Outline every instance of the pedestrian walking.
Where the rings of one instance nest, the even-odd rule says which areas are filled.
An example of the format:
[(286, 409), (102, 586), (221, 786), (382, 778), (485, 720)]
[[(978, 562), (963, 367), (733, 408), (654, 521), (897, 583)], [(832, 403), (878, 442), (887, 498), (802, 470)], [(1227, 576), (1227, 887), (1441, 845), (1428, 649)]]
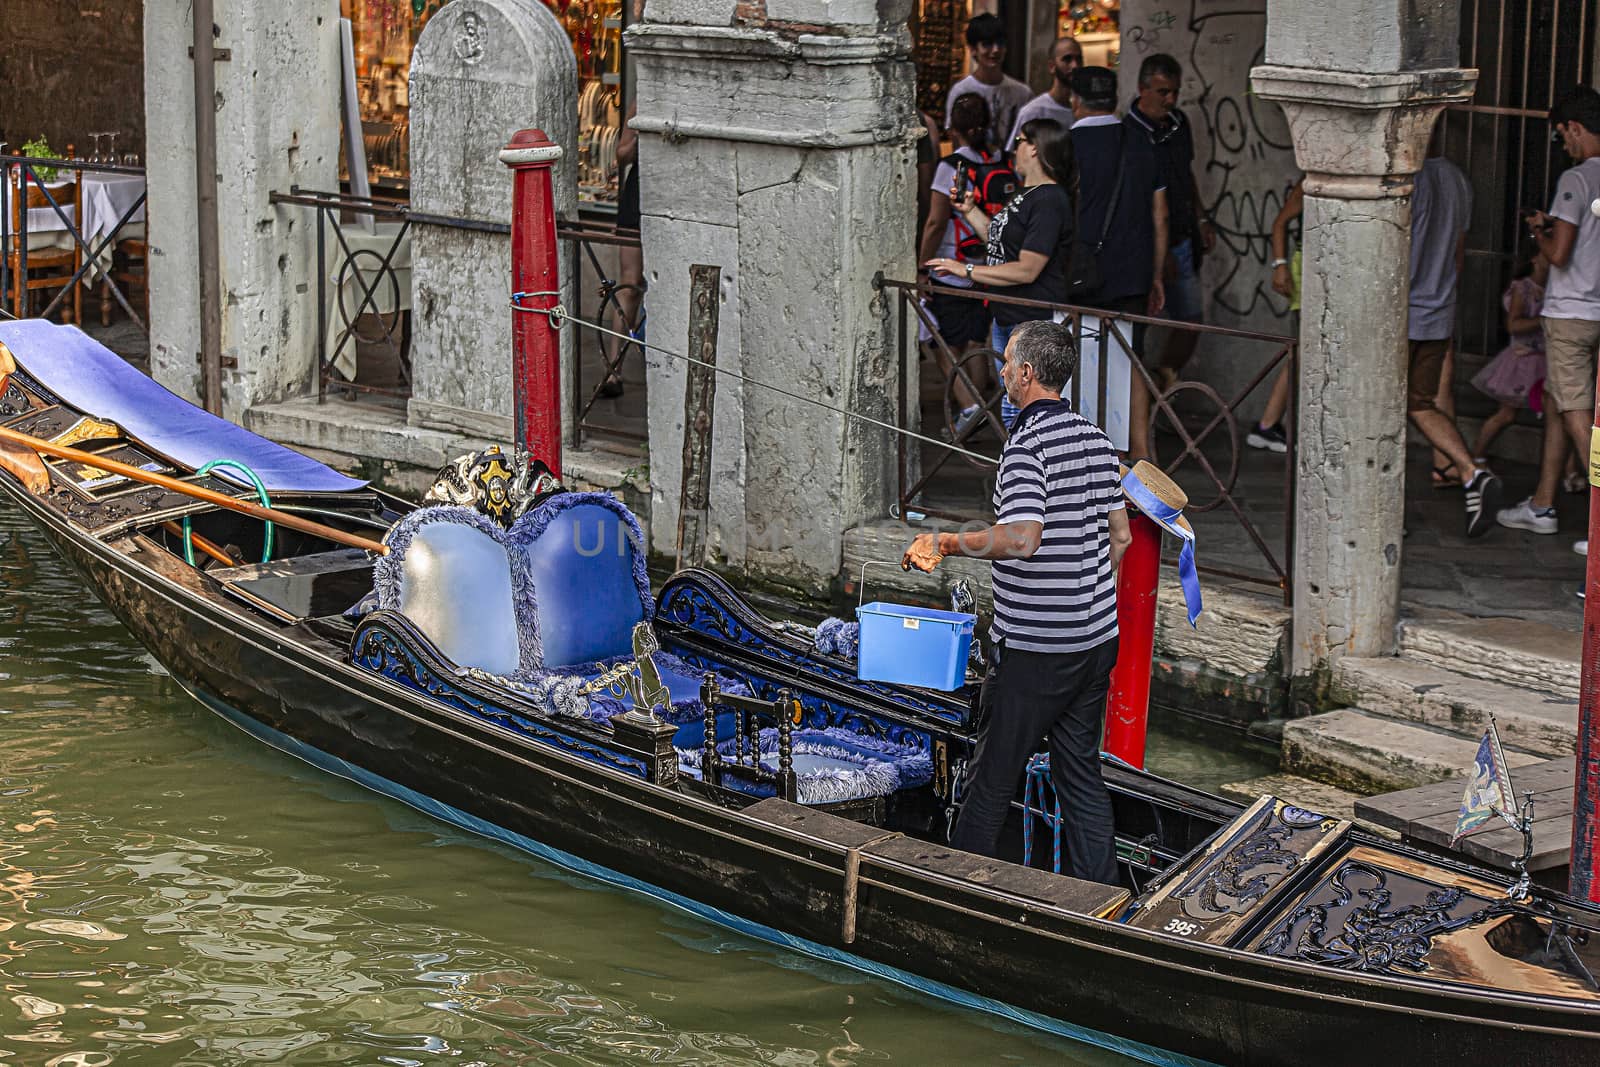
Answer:
[(919, 535), (906, 550), (901, 565), (931, 572), (946, 555), (993, 560), (994, 621), (990, 631), (991, 661), (981, 690), (979, 738), (962, 782), (963, 804), (950, 839), (955, 848), (992, 856), (1030, 753), (1048, 735), (1052, 778), (1063, 812), (1070, 874), (1077, 878), (1117, 884), (1112, 808), (1100, 769), (1100, 742), (1110, 675), (1117, 657), (1116, 570), (1131, 538), (1118, 473), (1118, 460), (1106, 435), (1060, 398), (1061, 390), (1077, 370), (1077, 351), (1070, 326), (1034, 319), (1015, 326), (1005, 351), (1002, 375), (1008, 396), (1021, 410), (1003, 452), (993, 500), (997, 522), (986, 530)]
[[(1116, 118), (1116, 74), (1103, 67), (1082, 67), (1074, 73), (1072, 81), (1075, 119), (1070, 135), (1079, 170), (1078, 225), (1082, 240), (1089, 248), (1097, 248), (1098, 285), (1086, 292), (1073, 294), (1074, 302), (1114, 313), (1156, 315), (1166, 306), (1163, 274), (1167, 251), (1167, 194), (1162, 169), (1151, 143), (1141, 129)], [(1144, 374), (1136, 367), (1130, 375), (1128, 457), (1130, 461), (1148, 456), (1150, 396)], [(1130, 330), (1134, 364), (1142, 357), (1145, 328), (1137, 324)], [(1115, 352), (1119, 342), (1108, 339), (1101, 342), (1105, 353)]]
[[(1550, 112), (1551, 129), (1575, 164), (1560, 176), (1550, 211), (1532, 211), (1527, 218), (1530, 235), (1550, 265), (1542, 316), (1546, 345), (1547, 375), (1543, 391), (1548, 436), (1541, 457), (1540, 481), (1533, 500), (1552, 502), (1567, 450), (1550, 442), (1551, 425), (1563, 427), (1580, 456), (1588, 456), (1595, 405), (1595, 355), (1600, 342), (1600, 221), (1589, 208), (1600, 196), (1600, 93), (1580, 85), (1557, 102)], [(1587, 537), (1573, 547), (1586, 555)]]
[[(1289, 299), (1288, 309), (1291, 335), (1298, 339), (1300, 330), (1302, 255), (1298, 240), (1290, 252), (1290, 229), (1299, 219), (1303, 210), (1303, 178), (1299, 178), (1288, 188), (1271, 228), (1271, 285), (1274, 291)], [(1263, 413), (1246, 436), (1247, 446), (1282, 454), (1288, 452), (1288, 439), (1283, 423), (1288, 411), (1294, 366), (1291, 360), (1276, 375)]]
[[(1177, 105), (1181, 88), (1182, 68), (1173, 56), (1158, 52), (1146, 58), (1139, 67), (1138, 94), (1126, 110), (1125, 122), (1149, 139), (1164, 176), (1168, 214), (1168, 249), (1163, 271), (1166, 301), (1163, 316), (1175, 322), (1200, 323), (1204, 317), (1199, 272), (1202, 256), (1215, 246), (1215, 230), (1201, 210), (1198, 186), (1193, 172), (1194, 152), (1193, 135), (1187, 117)], [(1163, 390), (1171, 388), (1193, 355), (1199, 340), (1198, 331), (1169, 329), (1156, 379)]]
[(1472, 189), (1461, 168), (1440, 155), (1442, 123), (1436, 127), (1428, 158), (1413, 180), (1408, 330), (1409, 350), (1406, 408), (1410, 419), (1448, 463), (1435, 466), (1435, 473), (1442, 477), (1452, 470), (1460, 479), (1464, 490), (1466, 536), (1480, 537), (1493, 526), (1499, 507), (1501, 482), (1491, 471), (1475, 463), (1449, 411), (1441, 410), (1438, 399), (1442, 387), (1449, 388), (1445, 373), (1453, 341), (1458, 284), (1465, 253), (1465, 234), (1471, 215)]
[(1003, 66), (1007, 50), (1007, 33), (1005, 23), (995, 14), (983, 13), (972, 18), (967, 25), (965, 38), (973, 57), (973, 71), (953, 85), (947, 95), (944, 123), (947, 130), (951, 125), (953, 104), (961, 96), (973, 91), (982, 95), (989, 107), (991, 118), (987, 140), (990, 145), (997, 146), (1004, 144), (1014, 125), (1018, 111), (1034, 95), (1028, 86), (1004, 73)]
[[(1064, 302), (1067, 296), (1066, 278), (1074, 231), (1074, 205), (1071, 192), (1076, 171), (1072, 142), (1067, 131), (1051, 120), (1039, 119), (1026, 123), (1018, 136), (1014, 167), (1023, 187), (992, 219), (978, 205), (973, 191), (952, 189), (951, 199), (958, 215), (977, 232), (987, 232), (986, 264), (977, 265), (947, 257), (934, 257), (924, 264), (938, 276), (963, 277), (999, 294), (1037, 301)], [(1053, 318), (1052, 308), (1021, 306), (995, 301), (988, 308), (993, 318), (992, 341), (994, 351), (1004, 353), (1012, 331), (1021, 323)], [(1002, 418), (1009, 429), (1019, 411), (1008, 394), (1002, 401)]]
[[(919, 250), (919, 260), (927, 264), (939, 260), (963, 264), (961, 272), (940, 271), (929, 275), (935, 290), (926, 300), (927, 310), (939, 327), (939, 334), (953, 352), (961, 354), (968, 348), (989, 343), (992, 319), (984, 300), (956, 293), (975, 286), (965, 275), (964, 265), (987, 263), (987, 231), (973, 228), (952, 206), (952, 193), (958, 189), (971, 192), (975, 200), (983, 200), (983, 190), (992, 184), (1005, 187), (1009, 197), (1015, 195), (1016, 175), (990, 147), (987, 139), (990, 117), (987, 103), (979, 93), (966, 93), (953, 103), (950, 135), (956, 146), (954, 152), (937, 163), (928, 191), (930, 204)], [(955, 392), (962, 407), (954, 426), (954, 436), (959, 442), (981, 414), (980, 399), (956, 376), (943, 348), (930, 339), (927, 348), (947, 379), (955, 378)], [(986, 371), (974, 384), (986, 381)]]
[(1026, 103), (1019, 111), (1005, 147), (1008, 154), (1015, 151), (1015, 140), (1023, 124), (1037, 118), (1056, 120), (1063, 128), (1070, 129), (1074, 118), (1071, 106), (1071, 77), (1073, 72), (1083, 65), (1083, 52), (1081, 44), (1073, 37), (1062, 37), (1054, 42), (1051, 52), (1051, 69), (1052, 80), (1050, 88)]

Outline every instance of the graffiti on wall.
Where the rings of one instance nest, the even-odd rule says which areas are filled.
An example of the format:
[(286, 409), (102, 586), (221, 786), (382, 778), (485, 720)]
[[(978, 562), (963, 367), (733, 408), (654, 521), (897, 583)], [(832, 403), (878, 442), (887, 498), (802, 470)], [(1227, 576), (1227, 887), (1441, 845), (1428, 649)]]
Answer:
[(1180, 105), (1193, 126), (1196, 153), (1195, 174), (1203, 210), (1214, 222), (1218, 242), (1206, 260), (1203, 277), (1212, 321), (1232, 320), (1235, 325), (1273, 326), (1287, 310), (1287, 300), (1270, 288), (1271, 228), (1290, 182), (1296, 175), (1288, 129), (1278, 105), (1256, 98), (1249, 90), (1249, 69), (1262, 62), (1265, 38), (1265, 0), (1148, 0), (1123, 4), (1122, 64), (1134, 71), (1147, 55), (1163, 52), (1176, 56), (1184, 70)]

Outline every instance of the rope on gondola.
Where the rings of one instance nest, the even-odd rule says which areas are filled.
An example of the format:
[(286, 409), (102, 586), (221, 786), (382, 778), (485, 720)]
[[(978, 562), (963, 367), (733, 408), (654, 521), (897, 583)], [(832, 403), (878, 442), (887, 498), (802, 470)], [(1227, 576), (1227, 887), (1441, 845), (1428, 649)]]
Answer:
[(519, 303), (521, 299), (554, 294), (538, 292), (518, 292), (512, 294), (510, 305), (513, 311), (546, 315), (554, 329), (559, 329), (570, 322), (575, 322), (599, 333), (637, 344), (643, 348), (683, 362), (699, 366), (752, 385), (894, 433), (993, 465), (998, 465), (998, 459), (856, 412), (845, 409), (750, 377), (741, 373), (651, 344), (635, 336), (572, 317), (562, 304), (558, 303), (549, 308), (526, 307)]

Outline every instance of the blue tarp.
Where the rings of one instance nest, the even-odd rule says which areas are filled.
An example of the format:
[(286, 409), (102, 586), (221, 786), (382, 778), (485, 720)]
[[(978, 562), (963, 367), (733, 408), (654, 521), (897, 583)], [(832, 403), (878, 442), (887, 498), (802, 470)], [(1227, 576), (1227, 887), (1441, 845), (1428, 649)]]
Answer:
[(195, 469), (214, 459), (229, 459), (246, 464), (258, 474), (270, 492), (337, 492), (358, 490), (368, 484), (346, 476), (321, 463), (202, 410), (170, 392), (75, 327), (56, 325), (42, 319), (0, 322), (0, 340), (30, 375), (69, 405), (102, 420), (114, 422), (134, 438), (181, 465)]

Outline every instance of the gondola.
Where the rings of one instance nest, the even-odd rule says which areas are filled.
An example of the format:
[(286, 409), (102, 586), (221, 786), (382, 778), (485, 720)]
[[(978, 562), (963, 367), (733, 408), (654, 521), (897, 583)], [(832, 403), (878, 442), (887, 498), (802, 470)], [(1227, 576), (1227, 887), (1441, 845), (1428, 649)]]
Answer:
[[(1123, 885), (1100, 885), (1064, 876), (1047, 780), (1031, 770), (1017, 793), (1001, 860), (963, 854), (943, 844), (961, 765), (973, 748), (975, 685), (947, 692), (858, 679), (856, 664), (803, 627), (768, 620), (714, 573), (687, 569), (651, 591), (638, 524), (616, 499), (530, 480), (511, 454), (479, 457), (500, 479), (477, 507), (449, 501), (411, 505), (190, 406), (73, 328), (31, 321), (1, 324), (0, 487), (177, 681), (202, 704), (263, 742), (450, 822), (734, 929), (954, 1001), (1153, 1062), (1263, 1065), (1474, 1062), (1588, 1066), (1600, 1061), (1600, 909), (1536, 886), (1522, 893), (1503, 875), (1411, 849), (1275, 796), (1244, 806), (1108, 761)], [(509, 526), (493, 519), (511, 484), (527, 507)], [(273, 527), (236, 509), (270, 506)]]

